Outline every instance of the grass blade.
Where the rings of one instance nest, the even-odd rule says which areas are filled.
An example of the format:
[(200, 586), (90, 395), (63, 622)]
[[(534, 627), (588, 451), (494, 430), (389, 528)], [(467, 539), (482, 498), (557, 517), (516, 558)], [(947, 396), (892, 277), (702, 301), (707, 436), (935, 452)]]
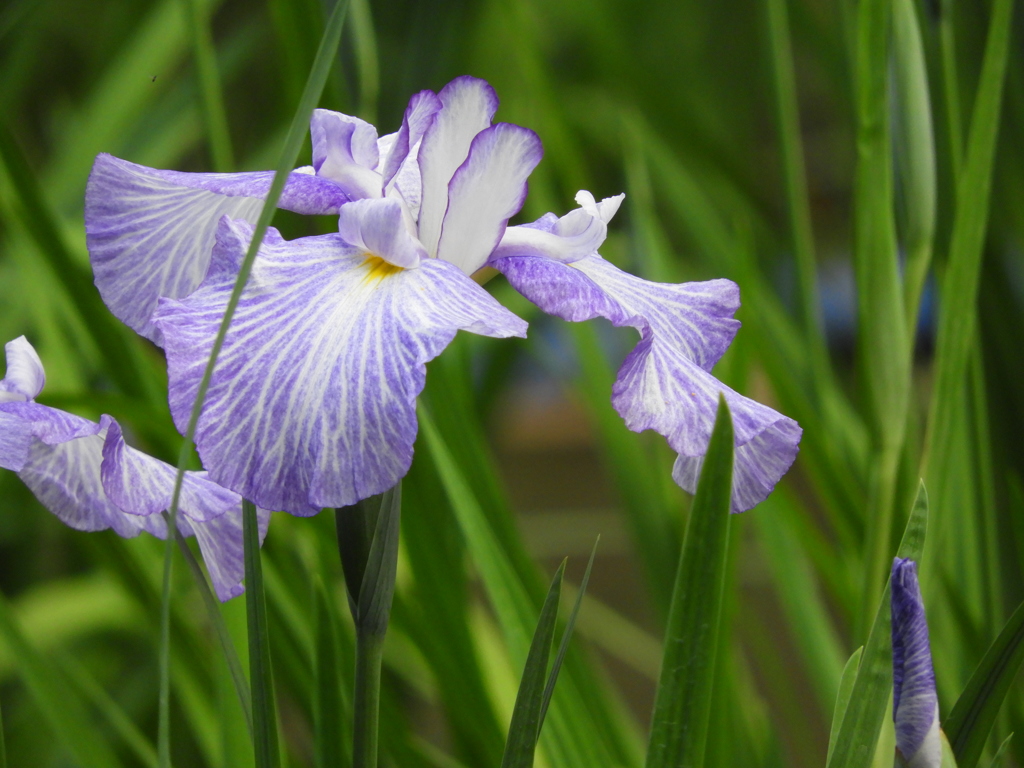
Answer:
[(947, 265), (942, 287), (942, 310), (939, 318), (934, 370), (935, 382), (930, 409), (928, 431), (922, 463), (924, 474), (935, 497), (936, 508), (942, 513), (945, 499), (945, 478), (955, 457), (950, 452), (961, 399), (958, 395), (965, 385), (976, 320), (976, 309), (984, 240), (988, 221), (992, 174), (1001, 110), (1002, 95), (1008, 56), (1013, 5), (1012, 0), (994, 0), (984, 58), (963, 167), (957, 185), (956, 206)]
[[(827, 768), (868, 768), (871, 764), (879, 734), (892, 691), (892, 679), (889, 586), (887, 581), (871, 630), (864, 648), (842, 724), (836, 737)], [(928, 518), (928, 498), (923, 483), (919, 488), (898, 552), (899, 557), (920, 560), (923, 550)]]
[(1003, 757), (1007, 752), (1014, 734), (1011, 732), (1004, 740), (998, 749), (990, 764), (990, 768), (998, 768), (1002, 763)]
[(576, 622), (589, 581), (600, 538), (598, 535), (593, 548), (570, 615), (555, 658), (550, 671), (544, 692), (538, 729), (542, 727), (560, 670), (569, 646)]
[(220, 78), (217, 68), (216, 55), (210, 28), (210, 9), (206, 0), (183, 0), (193, 43), (195, 62), (213, 167), (218, 173), (233, 170), (234, 163), (232, 147)]
[(170, 719), (170, 668), (171, 598), (173, 570), (174, 539), (177, 533), (174, 510), (166, 516), (167, 534), (165, 538), (160, 606), (160, 628), (158, 654), (159, 694), (158, 695), (158, 729), (157, 744), (159, 768), (171, 768)]
[(677, 572), (670, 610), (660, 677), (655, 702), (646, 763), (647, 768), (678, 768), (684, 766), (702, 767), (708, 727), (728, 548), (734, 436), (731, 414), (724, 398), (720, 397), (717, 416), (691, 510)]
[(41, 713), (77, 763), (86, 768), (112, 768), (122, 765), (112, 750), (98, 735), (78, 697), (69, 692), (67, 683), (57, 674), (53, 666), (29, 642), (17, 622), (6, 599), (0, 594), (0, 634), (17, 663), (19, 672), (26, 686), (35, 700)]
[(240, 660), (217, 601), (203, 572), (201, 567), (180, 531), (175, 530), (175, 536), (179, 548), (188, 566), (201, 597), (209, 619), (216, 633), (245, 717), (250, 737), (253, 733), (251, 702), (251, 691)]
[(553, 639), (566, 560), (563, 560), (553, 578), (538, 620), (521, 678), (501, 764), (502, 768), (532, 768), (542, 720), (548, 664)]
[(837, 695), (830, 732), (828, 754), (826, 765), (830, 762), (841, 725), (847, 710), (863, 651), (862, 645), (849, 658), (843, 670)]
[(319, 768), (340, 768), (349, 765), (349, 756), (344, 735), (344, 725), (346, 718), (346, 709), (341, 682), (341, 658), (336, 621), (329, 597), (321, 580), (316, 577), (314, 588), (315, 673), (314, 708), (314, 736), (316, 764)]
[(943, 725), (943, 729), (947, 736), (960, 768), (975, 768), (1003, 702), (1024, 660), (1024, 603), (1022, 603), (1010, 618), (977, 667)]
[(0, 768), (7, 768), (6, 748), (3, 729), (2, 707), (0, 707)]
[(251, 502), (243, 501), (243, 523), (246, 599), (249, 640), (250, 672), (254, 734), (254, 747), (257, 768), (276, 768), (279, 763), (279, 756), (273, 679), (267, 623), (267, 613), (260, 554), (257, 514), (255, 506)]

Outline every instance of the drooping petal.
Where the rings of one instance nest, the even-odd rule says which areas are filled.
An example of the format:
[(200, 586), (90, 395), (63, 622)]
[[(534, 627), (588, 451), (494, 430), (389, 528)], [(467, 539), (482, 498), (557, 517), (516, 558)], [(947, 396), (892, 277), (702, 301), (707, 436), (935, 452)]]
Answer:
[(39, 357), (35, 350), (23, 335), (5, 344), (7, 368), (4, 378), (0, 382), (0, 403), (22, 400), (33, 400), (42, 389), (45, 383), (45, 374)]
[(894, 558), (891, 576), (891, 615), (894, 701), (893, 706), (897, 748), (911, 768), (939, 768), (942, 762), (942, 752), (938, 722), (938, 703), (931, 657), (927, 623), (918, 581), (916, 563), (910, 559)]
[[(224, 602), (243, 593), (244, 565), (243, 524), (241, 503), (239, 500), (234, 506), (222, 515), (207, 522), (197, 522), (185, 519), (180, 519), (182, 534), (195, 535), (216, 593), (219, 599)], [(257, 507), (259, 540), (262, 547), (270, 521), (270, 512)], [(202, 481), (207, 474), (203, 473), (193, 473)]]
[[(107, 428), (103, 449), (102, 482), (108, 498), (123, 511), (136, 515), (158, 515), (171, 507), (176, 474), (174, 467), (127, 445), (118, 422), (111, 420)], [(186, 472), (183, 479), (179, 501), (179, 511), (193, 521), (209, 522), (241, 504), (238, 495), (202, 477), (201, 473)]]
[(505, 123), (499, 123), (482, 131), (474, 138), (467, 159), (455, 172), (448, 186), (448, 204), (436, 253), (437, 257), (454, 264), (467, 274), (471, 274), (484, 265), (504, 234), (508, 219), (520, 210), (527, 194), (527, 178), (540, 161), (543, 151), (539, 137), (528, 129)]
[(5, 412), (1, 403), (0, 406), (0, 467), (17, 472), (21, 470), (28, 458), (33, 438), (31, 426), (17, 416)]
[(376, 128), (361, 119), (325, 109), (316, 109), (311, 118), (311, 134), (313, 153), (313, 166), (318, 176), (335, 182), (353, 199), (381, 196), (383, 187), (381, 176), (376, 170), (379, 162)]
[[(442, 107), (442, 103), (438, 95), (431, 91), (425, 90), (414, 95), (410, 100), (403, 117), (402, 125), (393, 142), (383, 164), (382, 173), (384, 188), (388, 187), (407, 160), (416, 160), (410, 157), (410, 152), (420, 141)], [(418, 177), (419, 170), (417, 164), (416, 171)]]
[(649, 282), (623, 272), (596, 254), (565, 264), (548, 258), (529, 256), (492, 259), (490, 264), (506, 275), (513, 286), (546, 312), (573, 322), (604, 316), (616, 326), (631, 326), (639, 330), (642, 339), (622, 364), (613, 388), (612, 403), (632, 431), (652, 429), (664, 435), (680, 456), (673, 473), (678, 484), (692, 492), (713, 426), (719, 393), (725, 393), (734, 421), (736, 446), (732, 506), (733, 511), (744, 511), (765, 498), (795, 458), (801, 430), (794, 421), (729, 389), (709, 373), (728, 346), (740, 324), (732, 316), (739, 304), (738, 288), (728, 279), (676, 285)]
[[(437, 355), (460, 329), (500, 337), (525, 334), (525, 323), (500, 306), (489, 294), (448, 263), (426, 258), (417, 269), (402, 269), (365, 257), (361, 250), (348, 246), (338, 234), (286, 242), (271, 229), (257, 258), (256, 275), (243, 294), (215, 369), (197, 432), (197, 447), (211, 478), (265, 508), (309, 515), (326, 506), (344, 506), (392, 487), (408, 470), (416, 431), (415, 400), (424, 385), (425, 363)], [(155, 318), (167, 340), (171, 411), (178, 425), (186, 423), (231, 288), (230, 269), (213, 267), (205, 284), (185, 301), (163, 300)], [(213, 260), (230, 264), (240, 259), (252, 230), (246, 223), (224, 220), (218, 234)]]
[[(185, 297), (201, 283), (208, 266), (217, 222), (223, 214), (256, 222), (273, 177), (273, 172), (222, 174), (185, 173), (152, 169), (103, 154), (97, 156), (86, 189), (85, 215), (87, 242), (97, 286), (106, 304), (118, 318), (144, 336), (160, 344), (159, 330), (149, 321), (159, 296)], [(350, 198), (336, 183), (309, 173), (292, 172), (278, 206), (303, 214), (333, 214)]]
[(444, 217), (448, 206), (448, 185), (456, 171), (466, 160), (472, 143), (477, 134), (489, 126), (498, 105), (498, 98), (492, 87), (481, 79), (464, 76), (449, 82), (437, 95), (443, 107), (434, 115), (432, 122), (425, 132), (418, 154), (418, 160), (422, 182), (422, 199), (419, 216), (419, 238), (431, 255), (436, 255)]
[(419, 265), (421, 259), (427, 257), (425, 249), (409, 232), (405, 223), (405, 214), (401, 202), (396, 199), (357, 200), (344, 206), (339, 215), (339, 233), (345, 242), (368, 253), (376, 256), (398, 267), (413, 268)]

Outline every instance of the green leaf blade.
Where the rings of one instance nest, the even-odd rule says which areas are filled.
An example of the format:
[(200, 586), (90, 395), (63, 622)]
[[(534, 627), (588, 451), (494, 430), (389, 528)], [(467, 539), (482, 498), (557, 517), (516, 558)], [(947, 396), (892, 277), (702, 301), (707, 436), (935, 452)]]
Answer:
[(267, 609), (264, 589), (256, 507), (250, 501), (243, 501), (243, 523), (246, 599), (249, 639), (250, 673), (254, 735), (254, 747), (257, 768), (276, 768), (279, 764), (276, 712), (267, 620)]
[(734, 432), (730, 412), (722, 396), (691, 511), (675, 581), (647, 755), (647, 768), (702, 767), (707, 735), (727, 559), (732, 481)]

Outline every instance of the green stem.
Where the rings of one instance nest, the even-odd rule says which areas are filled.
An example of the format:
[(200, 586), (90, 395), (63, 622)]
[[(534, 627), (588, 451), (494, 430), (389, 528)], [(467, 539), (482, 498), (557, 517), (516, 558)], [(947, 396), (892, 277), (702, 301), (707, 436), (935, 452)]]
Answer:
[(243, 500), (243, 526), (246, 596), (254, 734), (253, 739), (257, 768), (277, 768), (279, 760), (273, 680), (267, 624), (267, 616), (260, 554), (257, 515), (255, 504)]
[(176, 532), (176, 513), (173, 509), (166, 517), (167, 533), (165, 541), (160, 621), (159, 672), (158, 721), (158, 765), (162, 768), (171, 768), (170, 740), (170, 636), (171, 586), (173, 574), (174, 532)]
[(874, 474), (868, 498), (866, 556), (860, 606), (854, 635), (858, 642), (865, 641), (878, 606), (886, 580), (885, 576), (891, 559), (891, 536), (896, 492), (902, 449), (902, 439), (898, 442), (884, 446), (875, 454)]
[(940, 24), (940, 40), (943, 78), (943, 90), (946, 110), (947, 126), (949, 138), (949, 153), (951, 160), (954, 182), (959, 181), (963, 155), (963, 123), (960, 98), (958, 74), (956, 64), (955, 29), (952, 16), (952, 1), (946, 0), (942, 5), (942, 14)]
[(3, 727), (2, 711), (0, 711), (0, 768), (7, 768), (6, 750), (5, 745)]
[(379, 711), (381, 671), (384, 641), (384, 636), (373, 632), (359, 631), (356, 640), (354, 714), (353, 747), (353, 768), (377, 768)]

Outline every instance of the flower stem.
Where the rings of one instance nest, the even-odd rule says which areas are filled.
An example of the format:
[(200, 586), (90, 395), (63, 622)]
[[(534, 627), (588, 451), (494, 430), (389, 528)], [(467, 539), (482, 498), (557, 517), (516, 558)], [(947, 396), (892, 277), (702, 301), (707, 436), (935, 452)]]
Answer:
[(243, 501), (243, 529), (246, 597), (254, 737), (254, 748), (257, 768), (278, 768), (279, 759), (276, 716), (265, 598), (263, 584), (256, 508), (250, 501)]
[(173, 573), (174, 534), (176, 530), (175, 509), (171, 513), (166, 517), (167, 531), (164, 556), (160, 621), (160, 639), (158, 663), (159, 669), (158, 726), (157, 748), (158, 752), (158, 764), (160, 768), (171, 768), (170, 741), (170, 631), (171, 609), (171, 588)]
[(379, 710), (381, 671), (384, 641), (384, 636), (374, 632), (358, 631), (356, 641), (354, 713), (353, 744), (353, 768), (377, 768)]

